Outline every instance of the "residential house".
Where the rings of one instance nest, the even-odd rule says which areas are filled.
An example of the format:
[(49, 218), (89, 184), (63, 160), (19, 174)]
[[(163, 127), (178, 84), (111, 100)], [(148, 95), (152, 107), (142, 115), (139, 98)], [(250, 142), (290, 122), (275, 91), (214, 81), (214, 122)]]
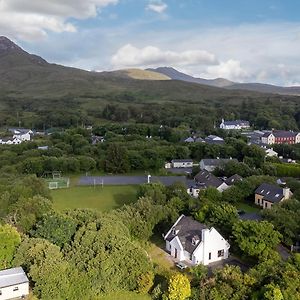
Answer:
[(214, 227), (209, 228), (209, 227), (194, 220), (193, 218), (181, 215), (164, 237), (166, 244), (166, 249), (173, 257), (179, 261), (185, 261), (191, 265), (196, 265), (200, 264), (207, 265), (211, 263), (223, 260), (228, 258), (230, 245), (220, 234)]
[(95, 145), (99, 143), (103, 143), (105, 140), (106, 139), (102, 136), (100, 136), (92, 135), (92, 145)]
[(250, 124), (249, 121), (239, 120), (229, 121), (225, 121), (223, 118), (220, 126), (221, 129), (230, 130), (235, 130), (248, 129), (250, 128)]
[(279, 203), (292, 197), (292, 193), (289, 188), (285, 187), (284, 188), (274, 185), (266, 183), (263, 183), (256, 189), (255, 194), (255, 204), (260, 206), (264, 209), (269, 209), (275, 204)]
[(18, 139), (22, 141), (30, 141), (33, 134), (33, 131), (29, 129), (21, 128), (10, 128), (9, 130), (13, 135), (13, 137)]
[(221, 145), (225, 143), (224, 139), (218, 136), (214, 135), (210, 135), (208, 136), (204, 139), (204, 141), (205, 143), (210, 144), (217, 144)]
[(0, 138), (0, 144), (5, 145), (14, 145), (21, 144), (22, 142), (21, 140), (15, 137), (2, 137), (4, 138)]
[(193, 166), (193, 160), (191, 159), (175, 159), (171, 161), (171, 163), (173, 168), (192, 168)]
[(299, 132), (287, 131), (277, 130), (273, 130), (275, 131), (265, 132), (265, 133), (261, 138), (262, 143), (265, 144), (271, 145), (274, 144), (296, 144), (300, 143), (300, 134)]
[(277, 152), (272, 149), (274, 148), (267, 148), (263, 147), (263, 148), (265, 151), (266, 158), (267, 157), (278, 157), (278, 153)]
[(239, 176), (241, 175), (236, 174), (228, 178), (226, 178), (224, 182), (229, 186), (235, 185), (238, 181), (239, 182), (243, 180), (243, 177)]
[(203, 141), (205, 140), (200, 137), (192, 136), (194, 137), (189, 137), (185, 139), (184, 138), (184, 142), (188, 143), (201, 142), (205, 142)]
[(29, 281), (25, 273), (21, 267), (15, 267), (17, 268), (13, 268), (0, 271), (0, 300), (4, 300), (21, 298), (25, 298), (29, 293)]
[(217, 167), (220, 168), (224, 167), (228, 162), (232, 161), (239, 162), (235, 159), (222, 159), (216, 158), (218, 159), (202, 159), (200, 162), (200, 169), (202, 170), (206, 170), (209, 172), (213, 172)]
[(206, 189), (210, 187), (216, 188), (219, 192), (223, 192), (224, 190), (228, 189), (228, 185), (223, 181), (217, 177), (205, 170), (202, 170), (196, 175), (194, 179), (194, 183), (190, 185), (190, 186), (187, 190), (188, 194), (196, 198), (199, 196), (199, 192), (204, 189)]

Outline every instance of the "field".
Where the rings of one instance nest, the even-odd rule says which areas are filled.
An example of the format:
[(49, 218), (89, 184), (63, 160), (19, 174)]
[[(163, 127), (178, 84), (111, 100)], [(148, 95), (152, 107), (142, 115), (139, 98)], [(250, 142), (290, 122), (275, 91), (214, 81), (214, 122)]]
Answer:
[(108, 294), (99, 298), (99, 300), (151, 300), (150, 296), (148, 295), (143, 295), (137, 294), (133, 292), (127, 292), (123, 291), (125, 292), (119, 292)]
[(54, 208), (59, 211), (67, 209), (83, 208), (87, 208), (96, 209), (100, 211), (107, 211), (118, 208), (125, 204), (129, 204), (135, 201), (137, 192), (138, 186), (106, 186), (102, 187), (98, 186), (99, 187), (72, 187), (68, 189), (51, 190), (51, 194), (53, 198)]

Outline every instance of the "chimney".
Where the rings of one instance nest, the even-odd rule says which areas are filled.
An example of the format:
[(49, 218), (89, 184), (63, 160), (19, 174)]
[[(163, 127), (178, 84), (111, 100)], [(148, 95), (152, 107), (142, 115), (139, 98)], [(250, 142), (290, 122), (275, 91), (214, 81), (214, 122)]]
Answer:
[(202, 241), (204, 244), (207, 239), (209, 234), (209, 229), (202, 229)]
[(285, 201), (286, 200), (290, 198), (290, 188), (285, 187), (284, 189), (283, 187), (283, 193)]

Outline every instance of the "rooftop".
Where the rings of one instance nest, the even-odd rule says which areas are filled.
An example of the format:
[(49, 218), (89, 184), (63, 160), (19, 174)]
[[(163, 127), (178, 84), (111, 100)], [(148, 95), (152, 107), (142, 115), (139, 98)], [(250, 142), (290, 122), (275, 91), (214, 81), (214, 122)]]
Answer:
[(201, 186), (204, 188), (210, 187), (214, 187), (217, 188), (223, 184), (223, 181), (212, 174), (205, 170), (201, 171), (195, 176), (196, 185), (197, 184), (200, 188)]
[(262, 183), (256, 190), (255, 193), (260, 195), (264, 197), (264, 199), (273, 203), (279, 203), (282, 199), (284, 196), (283, 188), (282, 188), (278, 186), (266, 183)]
[(27, 283), (29, 281), (25, 273), (21, 267), (15, 267), (17, 268), (13, 268), (0, 271), (0, 288), (2, 288), (19, 284), (23, 283)]

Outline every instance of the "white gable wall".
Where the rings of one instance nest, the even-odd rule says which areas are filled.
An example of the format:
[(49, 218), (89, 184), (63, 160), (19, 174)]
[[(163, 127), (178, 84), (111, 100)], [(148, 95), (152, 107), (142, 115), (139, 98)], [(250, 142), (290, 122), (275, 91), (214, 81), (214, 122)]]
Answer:
[(11, 286), (2, 288), (0, 288), (1, 293), (0, 296), (0, 300), (4, 300), (11, 299), (20, 298), (29, 294), (29, 283), (27, 282), (28, 283), (24, 283)]

